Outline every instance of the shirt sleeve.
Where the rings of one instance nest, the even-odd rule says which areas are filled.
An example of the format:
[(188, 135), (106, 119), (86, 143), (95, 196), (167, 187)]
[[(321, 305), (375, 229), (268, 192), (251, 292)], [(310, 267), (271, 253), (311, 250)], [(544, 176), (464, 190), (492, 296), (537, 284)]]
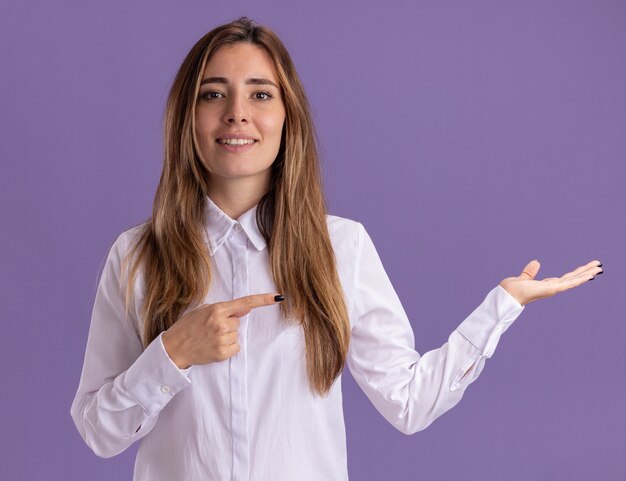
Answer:
[(126, 316), (124, 308), (124, 283), (120, 281), (120, 268), (125, 241), (122, 234), (117, 239), (109, 251), (96, 293), (80, 382), (70, 410), (74, 422), (85, 443), (100, 457), (111, 457), (123, 451), (135, 441), (149, 433), (156, 424), (159, 413), (176, 394), (191, 383), (187, 370), (180, 370), (165, 351), (160, 335), (143, 350), (134, 319)]
[(362, 224), (358, 223), (357, 259), (354, 286), (355, 292), (352, 312), (354, 316), (347, 362), (350, 371), (357, 383), (378, 411), (398, 430), (408, 435), (427, 428), (435, 419), (456, 405), (460, 400), (465, 390), (481, 373), (486, 359), (492, 356), (500, 337), (525, 308), (503, 288), (499, 285), (492, 289), (483, 301), (451, 334), (443, 346), (420, 355), (415, 349), (414, 335), (409, 320), (387, 275), (372, 241)]

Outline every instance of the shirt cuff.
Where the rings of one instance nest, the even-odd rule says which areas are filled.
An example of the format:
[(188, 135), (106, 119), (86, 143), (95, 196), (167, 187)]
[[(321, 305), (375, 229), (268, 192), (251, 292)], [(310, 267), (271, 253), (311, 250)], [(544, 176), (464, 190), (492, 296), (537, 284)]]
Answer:
[(462, 335), (482, 352), (483, 357), (491, 357), (501, 336), (521, 313), (525, 307), (521, 304), (499, 284), (489, 292), (482, 304), (475, 309), (457, 328)]
[(184, 370), (179, 369), (167, 354), (161, 339), (162, 333), (150, 343), (150, 344), (123, 375), (119, 377), (120, 388), (139, 404), (149, 414), (161, 411), (170, 400), (180, 391), (192, 383), (187, 375), (191, 367)]

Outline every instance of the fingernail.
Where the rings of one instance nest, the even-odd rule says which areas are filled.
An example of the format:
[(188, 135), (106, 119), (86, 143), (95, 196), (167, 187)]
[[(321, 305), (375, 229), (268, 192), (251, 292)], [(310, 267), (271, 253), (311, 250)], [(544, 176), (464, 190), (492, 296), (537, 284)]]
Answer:
[(284, 301), (284, 296), (282, 295), (277, 295), (274, 297), (274, 301), (277, 302)]
[(602, 267), (603, 264), (601, 262), (598, 266), (598, 267)]
[(595, 277), (590, 278), (592, 279), (588, 279), (591, 281), (595, 279)]
[(605, 271), (601, 271), (596, 274), (597, 275), (603, 274), (603, 272)]

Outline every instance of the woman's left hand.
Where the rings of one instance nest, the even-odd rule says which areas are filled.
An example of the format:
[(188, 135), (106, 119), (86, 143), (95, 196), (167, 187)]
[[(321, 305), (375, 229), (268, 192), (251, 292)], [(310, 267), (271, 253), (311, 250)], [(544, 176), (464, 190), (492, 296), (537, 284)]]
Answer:
[(540, 269), (540, 264), (537, 260), (533, 260), (526, 265), (520, 276), (506, 278), (500, 282), (501, 286), (522, 305), (524, 305), (536, 300), (549, 297), (577, 286), (594, 278), (598, 274), (603, 272), (600, 261), (595, 260), (559, 277), (554, 277), (537, 280), (534, 279)]

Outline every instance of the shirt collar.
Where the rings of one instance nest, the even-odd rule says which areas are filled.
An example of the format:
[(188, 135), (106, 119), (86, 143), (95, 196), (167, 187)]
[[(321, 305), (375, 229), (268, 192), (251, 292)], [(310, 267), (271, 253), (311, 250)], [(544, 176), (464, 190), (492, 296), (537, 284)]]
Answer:
[(256, 213), (258, 204), (242, 214), (236, 221), (221, 210), (210, 197), (206, 196), (207, 203), (206, 214), (206, 218), (207, 232), (210, 245), (210, 255), (212, 256), (221, 246), (228, 237), (235, 225), (240, 224), (249, 239), (256, 249), (260, 251), (266, 247), (266, 242), (258, 227), (256, 220)]

